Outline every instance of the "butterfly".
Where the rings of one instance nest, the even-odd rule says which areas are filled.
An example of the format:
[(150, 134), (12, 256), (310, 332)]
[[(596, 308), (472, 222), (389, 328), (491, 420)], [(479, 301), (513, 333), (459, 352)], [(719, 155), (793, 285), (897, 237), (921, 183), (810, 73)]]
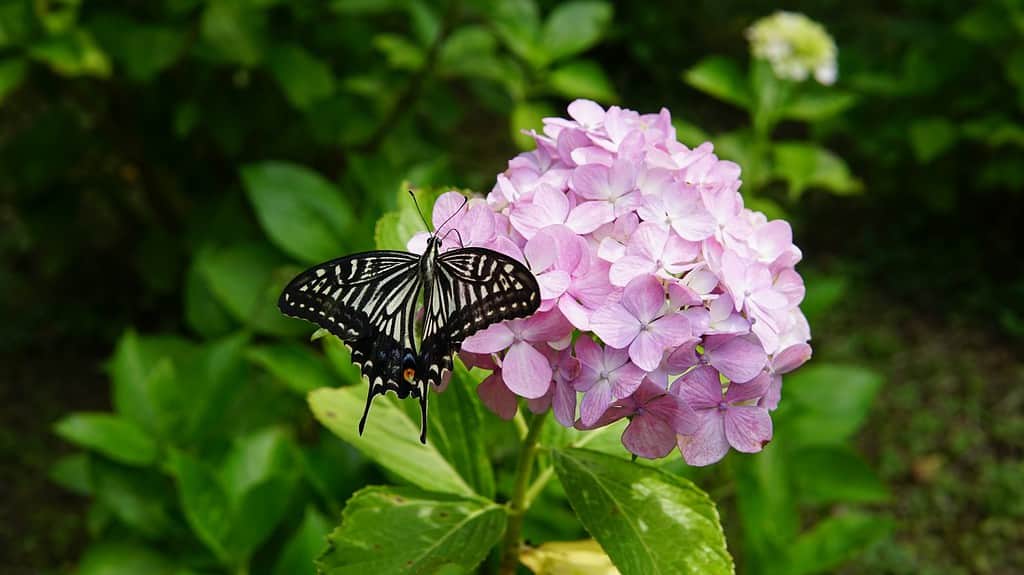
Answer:
[[(531, 315), (540, 307), (540, 293), (536, 278), (524, 264), (510, 256), (483, 247), (462, 247), (442, 252), (443, 239), (438, 233), (447, 221), (430, 235), (423, 255), (394, 250), (381, 250), (359, 253), (324, 262), (299, 274), (284, 289), (277, 304), (283, 314), (311, 321), (341, 339), (351, 353), (352, 360), (370, 383), (358, 429), (361, 436), (373, 398), (392, 390), (399, 398), (418, 397), (421, 414), (420, 442), (426, 443), (428, 391), (431, 385), (438, 386), (452, 369), (452, 357), (465, 338), (492, 324)], [(421, 291), (423, 303), (422, 335), (418, 349), (414, 337), (418, 303)]]

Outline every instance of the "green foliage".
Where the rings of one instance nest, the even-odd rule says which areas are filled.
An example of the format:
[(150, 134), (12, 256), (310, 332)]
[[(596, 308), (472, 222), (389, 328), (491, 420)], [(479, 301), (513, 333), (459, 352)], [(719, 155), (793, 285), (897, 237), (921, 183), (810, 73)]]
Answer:
[[(707, 574), (732, 573), (734, 568), (714, 504), (706, 494), (686, 479), (644, 467), (600, 453), (582, 449), (567, 449), (555, 451), (555, 468), (569, 499), (584, 525), (610, 556), (620, 571), (626, 574), (658, 573)], [(674, 533), (674, 537), (665, 537), (665, 533)]]

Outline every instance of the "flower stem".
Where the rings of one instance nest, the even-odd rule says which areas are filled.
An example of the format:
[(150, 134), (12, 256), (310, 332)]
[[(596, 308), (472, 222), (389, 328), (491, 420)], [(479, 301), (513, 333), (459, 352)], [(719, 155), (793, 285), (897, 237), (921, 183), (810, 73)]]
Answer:
[(502, 545), (502, 557), (499, 571), (499, 575), (511, 575), (515, 573), (519, 563), (520, 543), (523, 522), (528, 503), (526, 499), (527, 489), (536, 456), (540, 434), (545, 422), (547, 412), (533, 415), (529, 422), (527, 435), (523, 440), (517, 464), (514, 487), (512, 497), (508, 504), (509, 519)]

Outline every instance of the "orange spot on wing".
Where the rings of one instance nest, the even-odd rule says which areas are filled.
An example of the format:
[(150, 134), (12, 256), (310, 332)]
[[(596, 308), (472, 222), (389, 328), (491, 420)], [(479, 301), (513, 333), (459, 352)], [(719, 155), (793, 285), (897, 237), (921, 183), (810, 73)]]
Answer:
[(412, 368), (406, 368), (403, 373), (403, 377), (407, 382), (412, 383), (414, 382), (415, 374), (415, 370)]

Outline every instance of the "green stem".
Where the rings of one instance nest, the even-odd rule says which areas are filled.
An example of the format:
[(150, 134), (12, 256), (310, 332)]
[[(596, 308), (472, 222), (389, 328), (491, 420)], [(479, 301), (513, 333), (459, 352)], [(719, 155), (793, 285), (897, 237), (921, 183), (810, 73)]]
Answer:
[[(529, 508), (535, 498), (539, 496), (553, 476), (554, 472), (553, 466), (549, 465), (540, 472), (528, 489), (525, 498), (525, 507)], [(570, 443), (568, 447), (583, 447), (599, 435), (600, 431), (590, 431), (577, 441)]]
[(527, 434), (523, 440), (517, 464), (514, 487), (512, 497), (508, 504), (509, 519), (502, 545), (502, 557), (499, 571), (499, 575), (514, 575), (519, 564), (520, 540), (525, 513), (528, 507), (528, 503), (526, 499), (527, 489), (537, 452), (540, 434), (545, 422), (547, 411), (533, 416), (530, 420)]

